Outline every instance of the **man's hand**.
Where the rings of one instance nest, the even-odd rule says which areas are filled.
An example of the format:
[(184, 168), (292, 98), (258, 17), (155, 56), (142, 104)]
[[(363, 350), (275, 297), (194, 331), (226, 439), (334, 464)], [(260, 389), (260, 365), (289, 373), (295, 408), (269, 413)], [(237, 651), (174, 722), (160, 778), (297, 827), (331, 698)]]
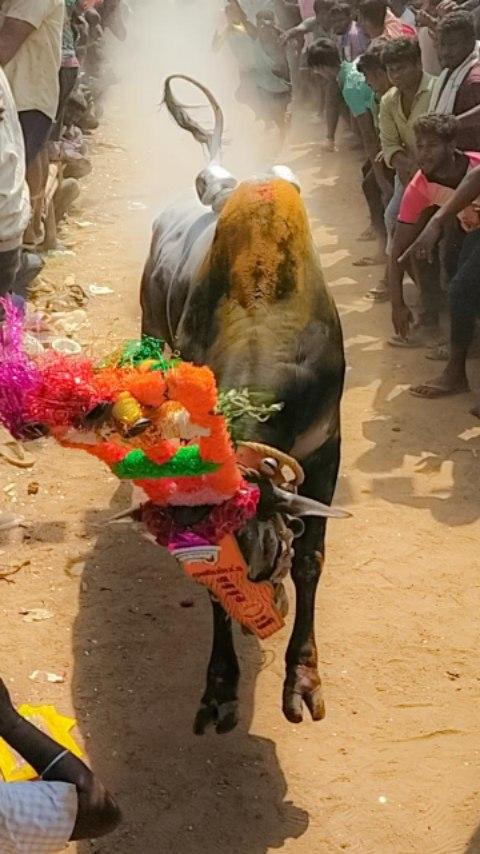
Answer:
[(3, 680), (0, 677), (0, 735), (4, 734), (18, 718), (18, 714), (15, 709), (12, 702), (7, 688)]
[(412, 258), (422, 261), (426, 261), (431, 264), (434, 259), (434, 250), (442, 234), (442, 225), (434, 216), (429, 222), (419, 236), (399, 259), (399, 263), (404, 265)]
[(415, 173), (416, 171), (416, 165), (409, 158), (405, 158), (399, 165), (398, 163), (397, 172), (398, 176), (403, 186), (406, 187)]
[(411, 312), (407, 305), (403, 302), (394, 302), (392, 306), (392, 321), (395, 331), (401, 338), (406, 339), (408, 336), (410, 325), (413, 321), (413, 317)]
[(303, 34), (296, 28), (298, 27), (294, 27), (290, 29), (283, 32), (280, 36), (279, 40), (282, 45), (286, 45), (291, 39), (303, 37)]
[(440, 19), (444, 17), (448, 14), (458, 9), (457, 3), (452, 0), (443, 0), (437, 7), (437, 12)]

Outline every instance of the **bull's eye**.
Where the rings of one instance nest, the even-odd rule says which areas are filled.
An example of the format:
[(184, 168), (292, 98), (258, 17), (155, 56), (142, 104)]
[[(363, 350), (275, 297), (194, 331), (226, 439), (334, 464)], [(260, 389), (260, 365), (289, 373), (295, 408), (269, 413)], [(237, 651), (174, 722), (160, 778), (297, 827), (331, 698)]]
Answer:
[(126, 429), (124, 435), (128, 438), (133, 438), (139, 435), (147, 430), (151, 426), (152, 422), (148, 419), (142, 418), (130, 427)]
[(38, 439), (49, 434), (49, 427), (39, 422), (34, 422), (23, 425), (20, 432), (20, 438), (27, 441)]
[(84, 419), (84, 423), (89, 425), (95, 422), (105, 419), (111, 410), (112, 406), (109, 402), (102, 402), (96, 406), (86, 415)]

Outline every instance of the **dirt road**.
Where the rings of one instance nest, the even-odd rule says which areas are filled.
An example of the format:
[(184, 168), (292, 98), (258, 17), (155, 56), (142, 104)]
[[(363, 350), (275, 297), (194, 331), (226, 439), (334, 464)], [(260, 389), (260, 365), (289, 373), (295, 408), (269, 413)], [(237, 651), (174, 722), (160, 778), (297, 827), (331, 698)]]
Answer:
[[(480, 430), (468, 413), (468, 396), (442, 402), (422, 402), (407, 395), (407, 384), (432, 372), (422, 353), (390, 350), (383, 343), (390, 330), (388, 307), (369, 305), (362, 297), (373, 280), (350, 264), (363, 247), (354, 241), (367, 219), (356, 184), (357, 162), (346, 168), (346, 155), (320, 155), (314, 144), (318, 129), (312, 124), (288, 150), (288, 159), (301, 177), (325, 271), (343, 317), (349, 367), (343, 415), (345, 444), (337, 501), (355, 514), (350, 521), (330, 524), (328, 557), (318, 599), (317, 631), (328, 713), (324, 723), (291, 726), (281, 717), (280, 700), (288, 628), (264, 645), (239, 637), (243, 673), (240, 727), (228, 737), (193, 737), (190, 724), (202, 691), (210, 640), (210, 612), (207, 598), (155, 549), (127, 530), (104, 527), (109, 515), (128, 504), (129, 492), (86, 455), (63, 452), (48, 441), (36, 448), (37, 465), (27, 474), (0, 462), (1, 487), (14, 483), (5, 502), (26, 515), (31, 528), (13, 550), (1, 545), (4, 566), (29, 561), (8, 584), (1, 580), (2, 670), (17, 701), (50, 702), (78, 719), (79, 733), (92, 764), (118, 796), (126, 819), (113, 838), (72, 848), (80, 854), (156, 854), (168, 850), (181, 854), (259, 854), (281, 848), (296, 854), (336, 854), (344, 850), (364, 854), (453, 854), (480, 851), (480, 834), (474, 835), (480, 812), (480, 670), (478, 662), (480, 502), (478, 492)], [(100, 352), (139, 329), (138, 284), (153, 214), (162, 204), (157, 187), (176, 180), (167, 164), (159, 164), (152, 186), (145, 185), (143, 167), (125, 146), (121, 104), (110, 109), (94, 149), (94, 175), (85, 185), (80, 218), (93, 224), (68, 228), (75, 255), (51, 259), (47, 275), (57, 282), (72, 274), (83, 287), (95, 281), (113, 287), (113, 296), (91, 297), (88, 310), (91, 326), (82, 339)], [(55, 617), (42, 623), (24, 623), (20, 610), (45, 606)], [(65, 684), (39, 684), (28, 677), (35, 669), (65, 674)], [(86, 561), (82, 575), (66, 571), (76, 558)], [(26, 495), (32, 480), (40, 484), (37, 495)], [(180, 607), (185, 598), (194, 601), (191, 608)]]

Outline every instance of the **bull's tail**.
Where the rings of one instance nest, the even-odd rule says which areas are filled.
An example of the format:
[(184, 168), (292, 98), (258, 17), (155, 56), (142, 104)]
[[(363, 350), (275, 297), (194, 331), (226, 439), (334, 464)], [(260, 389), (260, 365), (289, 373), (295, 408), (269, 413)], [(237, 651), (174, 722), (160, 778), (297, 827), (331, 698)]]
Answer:
[[(224, 128), (224, 118), (222, 109), (209, 89), (205, 86), (191, 77), (181, 74), (170, 75), (165, 81), (163, 101), (171, 115), (179, 126), (191, 133), (195, 139), (207, 148), (210, 161), (217, 160), (221, 147)], [(176, 80), (182, 80), (190, 83), (197, 88), (204, 94), (212, 108), (214, 116), (214, 125), (212, 131), (203, 127), (189, 115), (187, 106), (180, 103), (173, 94), (171, 83)]]

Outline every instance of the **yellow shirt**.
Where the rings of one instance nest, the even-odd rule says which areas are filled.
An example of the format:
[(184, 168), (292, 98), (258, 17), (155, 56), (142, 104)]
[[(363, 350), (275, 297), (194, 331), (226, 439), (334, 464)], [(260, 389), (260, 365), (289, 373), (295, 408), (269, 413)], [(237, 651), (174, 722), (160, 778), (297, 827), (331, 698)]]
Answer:
[(381, 145), (385, 161), (387, 166), (392, 167), (392, 157), (399, 151), (415, 156), (415, 137), (413, 128), (416, 120), (428, 113), (432, 88), (435, 78), (428, 74), (423, 73), (419, 87), (415, 95), (409, 117), (405, 116), (402, 106), (400, 92), (396, 87), (392, 87), (381, 99), (379, 121)]
[(0, 0), (0, 27), (6, 18), (15, 18), (29, 23), (35, 30), (27, 38), (11, 61), (6, 65), (4, 70), (11, 86), (18, 111), (37, 110), (54, 120), (57, 112), (59, 95), (58, 73), (61, 65), (61, 51), (62, 35), (65, 7), (64, 0), (4, 0)]

